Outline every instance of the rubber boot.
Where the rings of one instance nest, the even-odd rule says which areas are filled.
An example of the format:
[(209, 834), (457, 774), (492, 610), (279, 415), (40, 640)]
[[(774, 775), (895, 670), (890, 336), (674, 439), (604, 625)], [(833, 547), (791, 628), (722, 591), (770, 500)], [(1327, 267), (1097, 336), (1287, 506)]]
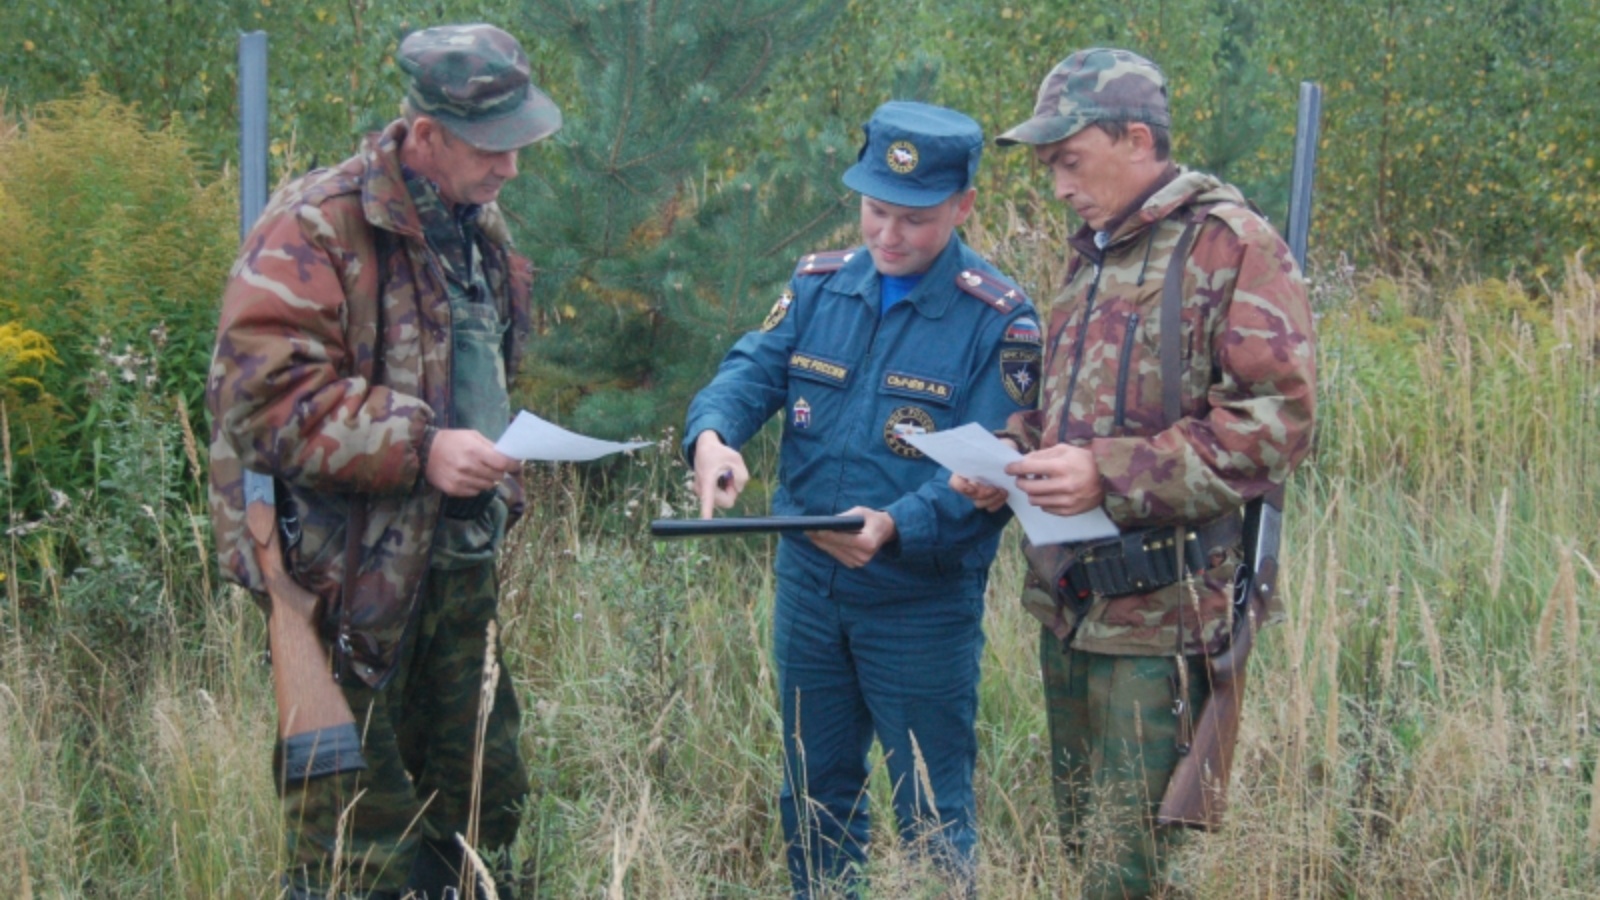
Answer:
[(465, 853), (455, 840), (424, 839), (419, 846), (404, 890), (410, 892), (419, 900), (454, 900), (458, 897), (466, 866)]

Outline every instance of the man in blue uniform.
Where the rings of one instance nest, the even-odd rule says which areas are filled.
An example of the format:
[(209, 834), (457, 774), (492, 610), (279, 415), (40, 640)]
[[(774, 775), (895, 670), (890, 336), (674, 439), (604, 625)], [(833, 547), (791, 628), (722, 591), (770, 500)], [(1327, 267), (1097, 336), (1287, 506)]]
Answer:
[(955, 111), (918, 103), (892, 102), (880, 107), (866, 126), (866, 146), (842, 180), (861, 194), (860, 223), (864, 247), (805, 256), (760, 330), (742, 337), (689, 408), (684, 448), (692, 461), (703, 518), (731, 505), (749, 477), (738, 449), (779, 409), (785, 410), (774, 515), (861, 515), (866, 525), (860, 533), (818, 532), (783, 537), (778, 551), (774, 646), (780, 684), (786, 769), (780, 804), (795, 895), (808, 898), (824, 881), (855, 880), (868, 841), (867, 757), (874, 734), (884, 748), (902, 838), (946, 868), (965, 891), (973, 884), (975, 728), (984, 589), (1006, 514), (979, 511), (947, 485), (948, 474), (910, 445), (904, 436), (975, 422), (990, 430), (1035, 402), (1042, 340), (1035, 311), (1020, 290), (962, 242), (955, 232), (971, 213), (983, 140), (978, 123)]

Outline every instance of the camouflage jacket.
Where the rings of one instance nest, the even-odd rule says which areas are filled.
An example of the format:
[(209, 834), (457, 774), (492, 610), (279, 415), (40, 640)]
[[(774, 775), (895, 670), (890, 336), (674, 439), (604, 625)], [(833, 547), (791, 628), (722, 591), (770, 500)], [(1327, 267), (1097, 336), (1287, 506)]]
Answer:
[[(263, 589), (244, 524), (243, 470), (247, 468), (273, 475), (279, 486), (280, 516), (295, 522), (285, 535), (285, 560), (292, 577), (324, 601), (323, 635), (347, 653), (354, 673), (373, 686), (387, 681), (429, 565), (442, 497), (423, 477), (425, 440), (432, 428), (449, 426), (452, 318), (445, 280), (419, 226), (416, 208), (404, 183), (399, 155), (407, 126), (397, 120), (336, 168), (315, 170), (279, 190), (245, 240), (225, 290), (206, 396), (212, 417), (210, 504), (223, 576), (258, 593)], [(485, 273), (507, 328), (506, 371), (512, 372), (528, 328), (531, 266), (513, 252), (502, 214), (491, 204), (478, 218)], [(514, 511), (521, 508), (520, 487), (509, 477), (500, 491)], [(365, 521), (357, 540), (347, 540), (346, 524), (360, 510)], [(345, 585), (349, 547), (357, 550), (350, 591)]]
[[(1283, 481), (1309, 450), (1314, 406), (1314, 327), (1301, 275), (1286, 245), (1267, 222), (1247, 207), (1237, 190), (1206, 174), (1182, 171), (1118, 227), (1101, 255), (1087, 226), (1071, 239), (1076, 254), (1047, 329), (1044, 381), (1038, 409), (1012, 416), (1004, 432), (1027, 452), (1065, 442), (1092, 450), (1105, 494), (1103, 508), (1121, 529), (1208, 522), (1230, 514)], [(1243, 551), (1236, 540), (1232, 545), (1206, 548), (1210, 567), (1198, 577), (1145, 595), (1097, 598), (1080, 620), (1048, 600), (1030, 573), (1023, 604), (1077, 650), (1132, 655), (1215, 652), (1226, 646), (1231, 624), (1231, 579)], [(1201, 216), (1183, 272), (1181, 323), (1182, 418), (1167, 426), (1161, 400), (1160, 307), (1163, 282), (1180, 236), (1191, 217)], [(1073, 362), (1081, 356), (1080, 372), (1072, 383)]]

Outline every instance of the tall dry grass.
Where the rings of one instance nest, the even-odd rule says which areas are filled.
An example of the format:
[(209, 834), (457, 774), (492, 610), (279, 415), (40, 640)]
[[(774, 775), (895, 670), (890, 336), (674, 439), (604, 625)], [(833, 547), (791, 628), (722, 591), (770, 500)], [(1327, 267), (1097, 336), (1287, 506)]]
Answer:
[[(1180, 862), (1198, 897), (1591, 897), (1600, 883), (1600, 721), (1596, 721), (1600, 460), (1591, 448), (1600, 389), (1600, 292), (1579, 259), (1560, 282), (1533, 292), (1514, 282), (1427, 278), (1369, 279), (1335, 268), (1318, 274), (1322, 375), (1318, 448), (1292, 485), (1287, 538), (1288, 623), (1265, 634), (1253, 668), (1227, 829), (1191, 840)], [(669, 434), (604, 508), (570, 468), (530, 471), (532, 510), (503, 559), (503, 676), (514, 680), (524, 711), (523, 746), (536, 790), (518, 845), (527, 895), (545, 897), (783, 897), (787, 889), (775, 803), (781, 773), (774, 677), (769, 660), (772, 544), (763, 540), (650, 543), (643, 521), (691, 508)], [(136, 667), (68, 629), (71, 565), (58, 555), (65, 523), (7, 535), (0, 623), (0, 864), (22, 897), (276, 897), (281, 833), (267, 767), (274, 723), (259, 614), (237, 592), (206, 587), (197, 508), (180, 494), (158, 509), (162, 596), (200, 589), (214, 598), (201, 608), (168, 596), (171, 635), (118, 649), (140, 657)], [(1079, 876), (1055, 843), (1033, 622), (1014, 603), (1021, 572), (1012, 533), (992, 574), (979, 725), (980, 889), (991, 898), (1072, 896)], [(1060, 273), (1059, 233), (1021, 230), (1020, 219), (993, 214), (968, 232), (1037, 288)], [(945, 887), (880, 829), (874, 850), (875, 897), (938, 897)], [(877, 809), (889, 808), (881, 774), (869, 787)], [(752, 468), (770, 476), (774, 460), (763, 445)]]

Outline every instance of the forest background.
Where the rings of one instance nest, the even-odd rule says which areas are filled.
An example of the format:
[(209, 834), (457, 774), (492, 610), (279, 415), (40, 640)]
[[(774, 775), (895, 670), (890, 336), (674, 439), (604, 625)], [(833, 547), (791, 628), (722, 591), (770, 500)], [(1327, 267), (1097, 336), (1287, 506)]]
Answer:
[[(237, 242), (234, 40), (241, 29), (269, 33), (273, 181), (340, 159), (398, 108), (393, 52), (404, 32), (440, 22), (490, 20), (519, 34), (569, 126), (522, 157), (524, 175), (505, 195), (520, 247), (538, 263), (539, 333), (518, 399), (541, 413), (593, 434), (657, 438), (659, 449), (610, 466), (530, 468), (533, 509), (505, 560), (507, 673), (519, 686), (538, 798), (520, 842), (529, 893), (540, 896), (782, 896), (774, 801), (779, 769), (768, 645), (771, 546), (761, 541), (657, 545), (642, 534), (646, 518), (690, 510), (672, 427), (729, 342), (759, 322), (799, 254), (850, 242), (851, 198), (838, 182), (873, 106), (897, 96), (966, 109), (992, 134), (1027, 115), (1040, 77), (1073, 48), (1124, 45), (1161, 62), (1171, 80), (1178, 160), (1227, 177), (1282, 222), (1297, 84), (1309, 78), (1326, 90), (1309, 271), (1321, 332), (1321, 411), (1316, 452), (1292, 483), (1288, 543), (1291, 622), (1267, 637), (1255, 668), (1228, 829), (1194, 842), (1185, 863), (1201, 896), (1593, 896), (1600, 881), (1600, 663), (1596, 421), (1600, 299), (1583, 259), (1600, 231), (1600, 69), (1592, 60), (1600, 9), (1579, 0), (1458, 2), (1201, 0), (873, 4), (852, 0), (528, 0), (522, 3), (247, 0), (37, 0), (0, 7), (0, 469), (7, 509), (0, 622), (0, 871), (18, 872), (21, 897), (275, 896), (280, 838), (266, 761), (273, 730), (258, 614), (216, 578), (204, 512), (204, 383), (218, 296)], [(992, 579), (981, 725), (982, 886), (990, 896), (1067, 896), (1080, 876), (1054, 843), (1031, 627), (1014, 605), (1019, 572), (1010, 534)], [(1048, 306), (1073, 225), (1026, 152), (988, 150), (969, 238)], [(883, 840), (875, 877), (883, 896), (938, 896), (938, 882)], [(755, 451), (758, 473), (772, 473), (771, 435)]]

